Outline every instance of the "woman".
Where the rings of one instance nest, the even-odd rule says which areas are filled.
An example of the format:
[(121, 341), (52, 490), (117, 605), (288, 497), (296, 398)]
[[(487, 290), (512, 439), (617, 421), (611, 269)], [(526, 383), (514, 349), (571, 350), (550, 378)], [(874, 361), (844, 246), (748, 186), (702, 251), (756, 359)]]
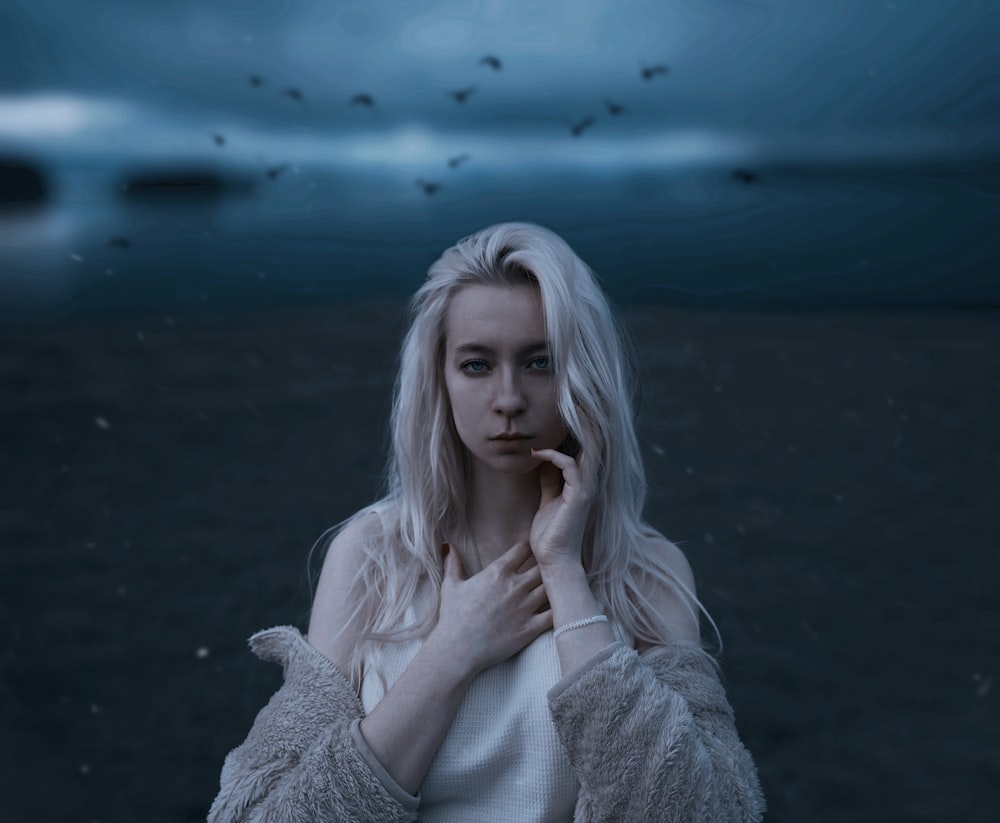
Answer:
[(462, 240), (433, 264), (412, 305), (412, 323), (403, 346), (392, 416), (393, 443), (387, 496), (347, 521), (327, 549), (306, 639), (290, 626), (267, 630), (250, 639), (258, 656), (284, 664), (285, 683), (259, 715), (248, 737), (227, 759), (210, 821), (306, 820), (421, 821), (597, 821), (759, 820), (764, 805), (752, 759), (740, 742), (712, 660), (699, 646), (698, 602), (690, 569), (680, 550), (643, 522), (644, 475), (635, 434), (621, 338), (595, 276), (561, 238), (537, 225), (502, 223)]

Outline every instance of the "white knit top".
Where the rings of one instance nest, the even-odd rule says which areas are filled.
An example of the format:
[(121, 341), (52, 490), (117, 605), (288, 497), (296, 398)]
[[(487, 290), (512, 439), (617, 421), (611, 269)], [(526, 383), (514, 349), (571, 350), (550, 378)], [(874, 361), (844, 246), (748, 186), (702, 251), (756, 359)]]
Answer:
[[(570, 823), (579, 787), (549, 714), (546, 693), (561, 678), (560, 666), (551, 630), (513, 657), (480, 673), (470, 685), (453, 722), (421, 786), (420, 820), (432, 823)], [(367, 661), (360, 696), (366, 712), (370, 711), (402, 673), (419, 648), (420, 641), (386, 644), (377, 661)]]

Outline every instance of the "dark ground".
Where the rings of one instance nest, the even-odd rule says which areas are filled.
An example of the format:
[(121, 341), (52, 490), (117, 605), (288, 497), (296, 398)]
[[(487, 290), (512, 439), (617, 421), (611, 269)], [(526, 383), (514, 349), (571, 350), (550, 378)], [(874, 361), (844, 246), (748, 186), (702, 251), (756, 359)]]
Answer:
[[(205, 819), (225, 753), (240, 742), (281, 674), (251, 657), (244, 640), (253, 630), (277, 623), (304, 624), (309, 602), (305, 557), (319, 533), (374, 497), (384, 452), (384, 427), (402, 314), (397, 304), (366, 303), (219, 318), (186, 316), (87, 322), (0, 333), (0, 548), (0, 724), (3, 821), (181, 821)], [(725, 637), (724, 672), (742, 736), (758, 761), (773, 821), (984, 821), (996, 819), (1000, 766), (998, 555), (1000, 532), (995, 503), (1000, 493), (1000, 314), (995, 310), (916, 314), (763, 315), (685, 312), (650, 307), (627, 310), (644, 375), (640, 433), (650, 478), (649, 519), (689, 553), (702, 595)]]

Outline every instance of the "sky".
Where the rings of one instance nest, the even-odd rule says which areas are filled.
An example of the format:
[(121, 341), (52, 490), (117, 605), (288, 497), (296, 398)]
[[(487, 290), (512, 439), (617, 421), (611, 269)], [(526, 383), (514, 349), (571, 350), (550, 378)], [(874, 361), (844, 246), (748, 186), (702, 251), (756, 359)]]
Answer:
[[(480, 164), (519, 165), (695, 162), (773, 156), (861, 157), (967, 151), (996, 146), (1000, 84), (994, 45), (1000, 38), (997, 4), (970, 0), (685, 0), (476, 0), (465, 2), (366, 0), (173, 0), (144, 4), (116, 0), (5, 0), (0, 7), (0, 142), (83, 151), (210, 153), (220, 133), (232, 158), (281, 154), (305, 162), (395, 165), (432, 169), (463, 152)], [(359, 92), (372, 96), (374, 108), (349, 102)], [(480, 61), (486, 54), (502, 60), (499, 72)], [(590, 119), (592, 123), (574, 140), (570, 129)], [(463, 104), (449, 93), (473, 88)], [(642, 68), (667, 68), (645, 80)], [(626, 109), (612, 116), (609, 103)]]
[[(556, 229), (623, 295), (645, 295), (649, 288), (700, 296), (815, 291), (824, 295), (922, 295), (921, 299), (1000, 300), (1000, 284), (994, 283), (1000, 142), (1000, 3), (983, 0), (214, 0), (0, 0), (0, 158), (26, 156), (51, 175), (55, 201), (39, 213), (0, 214), (0, 304), (65, 303), (90, 293), (95, 301), (123, 301), (177, 292), (208, 302), (222, 279), (314, 293), (351, 283), (371, 290), (391, 281), (407, 288), (444, 246), (489, 223), (520, 218)], [(211, 168), (254, 194), (167, 212), (121, 195), (130, 174), (178, 166)]]

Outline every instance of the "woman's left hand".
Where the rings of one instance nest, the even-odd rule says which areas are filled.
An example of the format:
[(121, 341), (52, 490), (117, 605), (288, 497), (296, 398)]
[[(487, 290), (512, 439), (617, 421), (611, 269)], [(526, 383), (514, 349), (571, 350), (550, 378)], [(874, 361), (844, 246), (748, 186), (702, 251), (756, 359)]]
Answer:
[(580, 564), (584, 535), (592, 503), (596, 478), (593, 463), (582, 450), (576, 458), (554, 449), (532, 450), (533, 456), (543, 462), (540, 468), (540, 503), (530, 528), (530, 546), (537, 562), (543, 569), (564, 563)]

